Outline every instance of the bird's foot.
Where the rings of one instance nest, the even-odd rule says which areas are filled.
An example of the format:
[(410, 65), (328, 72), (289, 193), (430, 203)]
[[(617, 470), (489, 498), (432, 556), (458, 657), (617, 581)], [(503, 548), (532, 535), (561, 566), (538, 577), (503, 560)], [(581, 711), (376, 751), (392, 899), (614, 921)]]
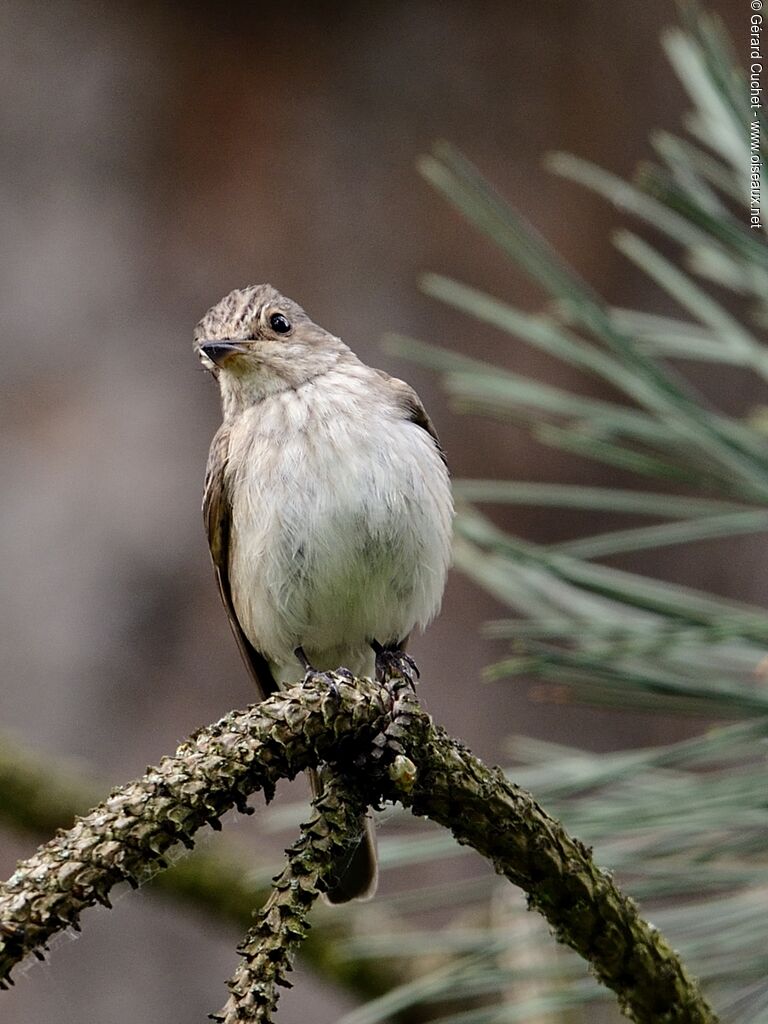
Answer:
[(397, 647), (384, 647), (374, 639), (371, 644), (376, 656), (375, 667), (375, 673), (377, 681), (386, 682), (397, 676), (402, 677), (408, 684), (413, 685), (420, 676), (418, 668), (413, 658), (404, 651)]
[(316, 670), (307, 657), (301, 645), (295, 648), (294, 653), (304, 670), (303, 683), (320, 681), (326, 684), (331, 695), (337, 702), (340, 698), (340, 694), (333, 673)]

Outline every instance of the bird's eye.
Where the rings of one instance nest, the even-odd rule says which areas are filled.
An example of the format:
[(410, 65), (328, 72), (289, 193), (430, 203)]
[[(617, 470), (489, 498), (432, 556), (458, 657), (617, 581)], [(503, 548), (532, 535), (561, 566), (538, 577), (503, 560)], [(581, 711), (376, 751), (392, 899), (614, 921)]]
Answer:
[(285, 316), (279, 313), (273, 313), (269, 319), (269, 324), (273, 331), (280, 334), (287, 334), (291, 329), (291, 324)]

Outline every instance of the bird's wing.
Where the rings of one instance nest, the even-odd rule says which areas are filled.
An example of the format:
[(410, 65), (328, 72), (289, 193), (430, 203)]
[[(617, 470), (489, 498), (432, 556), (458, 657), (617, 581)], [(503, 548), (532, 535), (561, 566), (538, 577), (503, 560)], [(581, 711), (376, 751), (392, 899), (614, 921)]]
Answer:
[(423, 428), (433, 439), (438, 452), (443, 462), (447, 464), (446, 456), (433, 423), (415, 390), (405, 382), (381, 370), (374, 371), (386, 382), (395, 401), (402, 410), (405, 418)]
[[(438, 453), (443, 462), (447, 465), (446, 455), (434, 425), (415, 390), (405, 382), (379, 369), (375, 371), (387, 384), (396, 402), (400, 406), (405, 418), (424, 429), (432, 438)], [(403, 637), (397, 645), (398, 649), (405, 651), (409, 640), (410, 634)]]
[(231, 628), (244, 661), (261, 693), (263, 699), (278, 689), (267, 661), (252, 645), (244, 633), (237, 617), (232, 600), (229, 578), (229, 550), (231, 519), (231, 501), (227, 485), (225, 472), (229, 448), (229, 429), (223, 424), (217, 432), (211, 445), (206, 471), (203, 505), (203, 516), (208, 536), (210, 550), (221, 597), (227, 612)]

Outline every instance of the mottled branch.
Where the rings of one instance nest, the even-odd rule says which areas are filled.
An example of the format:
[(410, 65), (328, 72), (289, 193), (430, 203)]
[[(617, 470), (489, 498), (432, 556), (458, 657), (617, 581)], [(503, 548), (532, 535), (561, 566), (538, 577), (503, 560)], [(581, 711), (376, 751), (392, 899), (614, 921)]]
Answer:
[[(594, 863), (588, 850), (536, 804), (531, 796), (507, 781), (499, 769), (490, 769), (430, 722), (408, 691), (335, 672), (331, 679), (314, 679), (242, 712), (234, 712), (196, 735), (138, 781), (120, 789), (67, 833), (60, 833), (19, 868), (0, 892), (0, 976), (6, 977), (14, 964), (30, 951), (39, 950), (53, 933), (76, 922), (83, 908), (107, 900), (110, 888), (121, 880), (135, 884), (155, 867), (173, 843), (191, 844), (192, 833), (207, 823), (216, 827), (220, 815), (233, 806), (244, 808), (247, 795), (261, 788), (269, 797), (277, 781), (321, 761), (333, 762), (342, 770), (354, 770), (364, 800), (396, 799), (451, 829), (456, 838), (490, 859), (498, 871), (527, 892), (532, 907), (546, 916), (559, 940), (567, 943), (590, 962), (597, 976), (617, 993), (623, 1012), (634, 1021), (677, 1024), (712, 1024), (717, 1020), (673, 950), (657, 932), (640, 918), (636, 907)], [(375, 772), (377, 762), (388, 770)]]
[(275, 881), (271, 895), (238, 950), (243, 959), (228, 984), (230, 996), (222, 1010), (211, 1018), (221, 1024), (253, 1024), (270, 1021), (279, 997), (279, 987), (291, 987), (287, 975), (291, 971), (294, 954), (310, 928), (308, 917), (319, 894), (327, 888), (324, 879), (330, 864), (352, 844), (360, 840), (360, 820), (366, 809), (365, 799), (355, 795), (355, 788), (341, 777), (325, 770), (323, 794), (315, 802), (315, 812), (310, 822), (303, 826), (300, 838), (287, 852), (287, 864)]
[(277, 782), (338, 753), (342, 758), (370, 745), (389, 723), (390, 699), (385, 689), (364, 680), (353, 686), (347, 676), (338, 676), (332, 691), (325, 682), (309, 682), (240, 712), (233, 712), (215, 724), (194, 734), (173, 756), (165, 758), (140, 779), (114, 791), (106, 801), (42, 847), (29, 860), (23, 861), (0, 891), (0, 978), (7, 979), (12, 967), (28, 953), (41, 948), (53, 934), (69, 926), (76, 926), (82, 910), (97, 903), (109, 905), (109, 890), (123, 880), (135, 885), (163, 864), (162, 855), (178, 842), (191, 847), (193, 834), (206, 824), (218, 829), (220, 816), (233, 807), (247, 812), (247, 796), (262, 789), (269, 798)]
[[(0, 735), (0, 824), (40, 840), (71, 824), (77, 815), (86, 813), (106, 790), (73, 764), (36, 755), (7, 736)], [(254, 875), (264, 875), (268, 865), (254, 853), (236, 853), (219, 843), (174, 861), (170, 868), (152, 875), (151, 888), (209, 917), (214, 917), (244, 932), (251, 925), (253, 908), (262, 905), (271, 890), (253, 881)], [(356, 903), (343, 908), (318, 905), (313, 911), (313, 928), (300, 948), (304, 964), (327, 980), (344, 988), (359, 1000), (380, 997), (403, 980), (404, 972), (414, 969), (414, 964), (337, 955), (337, 948), (357, 932), (366, 907)]]
[(450, 829), (459, 842), (472, 847), (491, 861), (497, 871), (526, 892), (529, 906), (547, 918), (558, 941), (569, 945), (590, 963), (597, 978), (617, 994), (621, 1010), (629, 1019), (646, 1024), (713, 1024), (718, 1020), (679, 958), (660, 933), (640, 917), (635, 902), (619, 890), (609, 873), (595, 865), (589, 849), (568, 834), (561, 823), (546, 813), (529, 793), (509, 782), (500, 769), (487, 767), (461, 744), (433, 725), (418, 756), (418, 777), (410, 798), (400, 792), (397, 797), (419, 815), (424, 815)]

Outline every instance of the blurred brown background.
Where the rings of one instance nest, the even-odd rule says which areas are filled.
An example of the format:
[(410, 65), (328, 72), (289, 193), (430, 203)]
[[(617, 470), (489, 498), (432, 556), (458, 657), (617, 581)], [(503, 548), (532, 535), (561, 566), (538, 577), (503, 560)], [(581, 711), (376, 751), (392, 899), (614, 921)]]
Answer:
[[(107, 785), (133, 777), (193, 729), (252, 699), (213, 584), (199, 511), (204, 462), (219, 416), (216, 387), (191, 356), (191, 328), (207, 307), (233, 287), (269, 280), (370, 361), (416, 383), (441, 432), (454, 474), (606, 482), (611, 472), (534, 448), (521, 432), (450, 413), (430, 376), (382, 352), (381, 334), (395, 329), (555, 380), (557, 366), (419, 295), (417, 280), (426, 269), (446, 272), (531, 309), (541, 302), (526, 280), (437, 197), (415, 172), (414, 162), (436, 137), (455, 142), (602, 291), (617, 302), (657, 303), (610, 249), (607, 235), (619, 217), (591, 195), (541, 172), (541, 157), (550, 149), (567, 149), (625, 175), (648, 153), (647, 132), (657, 124), (676, 129), (687, 103), (659, 48), (659, 32), (676, 18), (672, 3), (395, 2), (384, 4), (116, 4), (6, 0), (0, 18), (2, 317), (0, 542), (4, 585), (0, 594), (1, 725), (34, 751), (77, 759)], [(220, 1003), (238, 937), (176, 910), (144, 890), (119, 900), (114, 912), (90, 911), (82, 937), (56, 942), (51, 960), (18, 972), (16, 989), (0, 1000), (0, 1019), (22, 1024), (201, 1020)], [(500, 613), (488, 597), (454, 575), (441, 619), (413, 646), (424, 679), (421, 692), (432, 713), (489, 760), (500, 759), (503, 736), (521, 731), (606, 749), (673, 736), (656, 721), (531, 704), (521, 686), (480, 683), (480, 671), (496, 652), (478, 633), (481, 622)], [(759, 578), (745, 543), (716, 568), (685, 552), (665, 556), (686, 582), (757, 597)], [(299, 990), (284, 1000), (280, 1020), (333, 1020), (345, 1000), (300, 976)], [(537, 540), (570, 535), (587, 526), (581, 518), (516, 511), (513, 528)], [(32, 848), (32, 840), (0, 835), (0, 866), (5, 873)], [(737, 32), (747, 17), (722, 0), (715, 6)], [(230, 831), (247, 836), (252, 823), (237, 822)]]

